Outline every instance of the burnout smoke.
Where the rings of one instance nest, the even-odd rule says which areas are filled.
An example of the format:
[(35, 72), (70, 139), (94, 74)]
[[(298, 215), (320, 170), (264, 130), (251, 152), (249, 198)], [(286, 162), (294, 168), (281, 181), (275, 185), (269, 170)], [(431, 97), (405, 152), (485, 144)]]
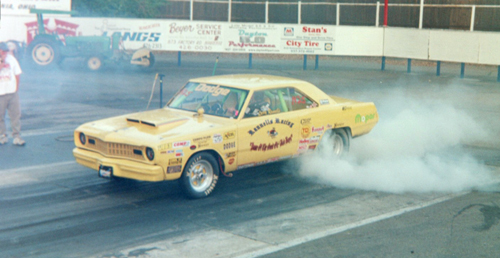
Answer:
[(299, 175), (312, 180), (342, 188), (350, 188), (398, 193), (409, 192), (456, 192), (472, 188), (492, 181), (488, 168), (463, 151), (460, 146), (464, 143), (468, 143), (487, 139), (487, 132), (476, 122), (462, 110), (454, 108), (452, 104), (434, 100), (423, 101), (406, 97), (402, 94), (392, 94), (390, 99), (380, 100), (379, 111), (380, 120), (372, 132), (367, 135), (352, 140), (350, 153), (343, 159), (333, 159), (331, 153), (318, 151), (299, 160)]

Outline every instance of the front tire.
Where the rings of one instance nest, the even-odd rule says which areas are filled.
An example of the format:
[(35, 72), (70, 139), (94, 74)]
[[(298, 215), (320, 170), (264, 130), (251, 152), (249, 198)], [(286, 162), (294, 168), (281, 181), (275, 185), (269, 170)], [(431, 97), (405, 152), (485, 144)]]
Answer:
[(181, 177), (180, 182), (181, 187), (186, 195), (191, 198), (203, 198), (208, 196), (214, 189), (217, 183), (219, 176), (219, 168), (218, 163), (214, 157), (210, 154), (206, 152), (202, 152), (194, 155), (189, 159), (184, 169), (183, 173)]

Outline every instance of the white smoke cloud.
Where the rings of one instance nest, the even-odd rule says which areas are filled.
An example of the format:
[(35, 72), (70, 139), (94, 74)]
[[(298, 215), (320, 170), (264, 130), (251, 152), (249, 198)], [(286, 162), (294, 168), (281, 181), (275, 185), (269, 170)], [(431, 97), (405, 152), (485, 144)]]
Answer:
[[(325, 184), (329, 184), (337, 187), (379, 191), (395, 193), (412, 192), (456, 192), (476, 187), (492, 181), (492, 177), (488, 168), (463, 151), (462, 144), (488, 140), (488, 134), (479, 123), (478, 123), (463, 110), (455, 108), (452, 101), (424, 100), (407, 97), (403, 92), (389, 94), (391, 98), (382, 98), (377, 104), (380, 119), (374, 130), (367, 135), (352, 140), (350, 154), (344, 159), (334, 159), (330, 153), (318, 152), (300, 159), (298, 172), (300, 176)], [(458, 91), (453, 91), (453, 97), (459, 95)]]

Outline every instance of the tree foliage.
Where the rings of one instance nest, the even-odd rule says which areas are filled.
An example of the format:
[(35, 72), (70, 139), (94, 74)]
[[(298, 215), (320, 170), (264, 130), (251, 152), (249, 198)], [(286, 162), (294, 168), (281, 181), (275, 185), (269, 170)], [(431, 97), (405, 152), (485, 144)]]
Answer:
[(78, 12), (78, 14), (74, 16), (87, 17), (106, 17), (129, 18), (163, 18), (165, 9), (168, 4), (168, 1), (154, 0), (72, 0), (72, 10)]

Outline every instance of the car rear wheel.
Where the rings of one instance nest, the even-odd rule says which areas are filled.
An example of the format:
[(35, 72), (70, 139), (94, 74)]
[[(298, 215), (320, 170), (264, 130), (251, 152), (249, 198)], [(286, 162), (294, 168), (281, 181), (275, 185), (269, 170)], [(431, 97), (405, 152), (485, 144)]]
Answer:
[(194, 155), (189, 159), (185, 167), (182, 175), (180, 181), (181, 186), (186, 195), (192, 198), (202, 198), (208, 196), (214, 189), (217, 183), (219, 175), (219, 170), (218, 163), (214, 157), (210, 154), (206, 152), (202, 152)]
[(337, 157), (341, 157), (348, 153), (350, 145), (350, 134), (343, 129), (336, 129), (326, 133), (325, 134), (319, 146), (320, 150), (325, 150), (330, 152)]

